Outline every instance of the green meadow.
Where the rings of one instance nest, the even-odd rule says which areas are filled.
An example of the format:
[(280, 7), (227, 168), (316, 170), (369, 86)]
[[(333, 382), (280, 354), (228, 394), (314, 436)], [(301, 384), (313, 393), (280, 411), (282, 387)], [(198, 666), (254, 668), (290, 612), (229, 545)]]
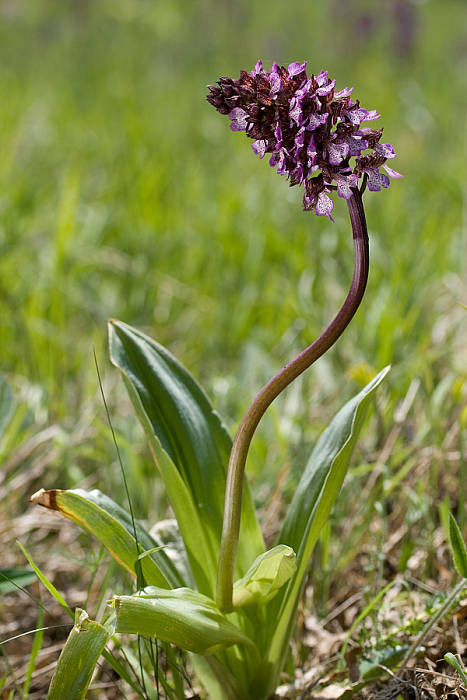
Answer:
[[(129, 591), (132, 585), (107, 558), (98, 574), (99, 545), (69, 524), (53, 520), (27, 498), (40, 488), (98, 488), (126, 506), (122, 476), (99, 387), (96, 359), (137, 517), (150, 524), (168, 516), (167, 499), (117, 370), (109, 364), (106, 323), (112, 317), (134, 325), (167, 347), (200, 382), (233, 433), (254, 395), (269, 377), (320, 334), (344, 299), (353, 273), (352, 238), (344, 199), (335, 202), (335, 223), (302, 210), (302, 194), (254, 154), (244, 134), (230, 132), (227, 122), (205, 100), (207, 84), (252, 68), (259, 57), (265, 65), (307, 60), (310, 73), (327, 69), (339, 88), (349, 85), (363, 107), (379, 111), (384, 142), (393, 144), (398, 155), (391, 165), (405, 176), (380, 193), (365, 192), (371, 262), (368, 289), (355, 319), (336, 346), (276, 401), (263, 420), (249, 456), (248, 474), (266, 534), (272, 536), (317, 438), (339, 407), (388, 363), (393, 366), (365, 426), (337, 506), (315, 552), (310, 579), (314, 614), (325, 619), (339, 597), (365, 591), (354, 617), (395, 575), (424, 582), (433, 591), (447, 591), (455, 577), (440, 516), (440, 504), (448, 504), (462, 528), (466, 522), (467, 472), (467, 208), (467, 7), (462, 0), (374, 3), (362, 0), (265, 2), (261, 0), (38, 0), (31, 2), (0, 0), (0, 462), (0, 516), (3, 568), (26, 565), (14, 540), (19, 539), (73, 607), (78, 604), (94, 615), (116, 580)], [(4, 639), (37, 626), (37, 608), (18, 590), (6, 596)], [(13, 690), (20, 656), (30, 650), (32, 636), (18, 649), (3, 645), (3, 683)], [(389, 633), (391, 628), (371, 615), (364, 639)]]

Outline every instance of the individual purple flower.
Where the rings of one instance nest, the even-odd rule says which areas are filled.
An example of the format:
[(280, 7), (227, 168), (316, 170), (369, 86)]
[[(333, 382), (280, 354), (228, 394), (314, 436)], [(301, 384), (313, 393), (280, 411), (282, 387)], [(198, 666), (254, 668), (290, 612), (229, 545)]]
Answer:
[(391, 144), (381, 144), (377, 143), (374, 148), (375, 152), (383, 156), (387, 159), (391, 159), (397, 156)]
[(252, 149), (261, 158), (270, 153), (269, 164), (289, 180), (290, 185), (304, 185), (303, 205), (305, 210), (314, 210), (317, 215), (332, 218), (333, 202), (330, 195), (336, 190), (339, 197), (349, 199), (362, 180), (362, 192), (367, 183), (369, 191), (378, 191), (389, 186), (389, 177), (400, 178), (401, 174), (385, 164), (396, 156), (393, 145), (379, 143), (383, 130), (361, 125), (380, 118), (376, 110), (368, 110), (360, 106), (359, 101), (350, 99), (354, 89), (348, 87), (335, 91), (336, 81), (329, 79), (327, 70), (307, 76), (306, 62), (292, 62), (286, 68), (274, 62), (270, 71), (264, 71), (261, 59), (251, 72), (241, 71), (239, 79), (221, 78), (217, 84), (209, 86), (208, 101), (222, 114), (228, 115), (231, 121), (230, 128), (234, 131), (245, 131), (247, 136), (253, 140)]
[(315, 213), (319, 216), (328, 216), (333, 222), (334, 220), (332, 216), (331, 216), (334, 206), (332, 199), (323, 191), (317, 197), (315, 208)]
[(348, 199), (351, 197), (352, 192), (352, 188), (356, 188), (358, 185), (358, 176), (354, 173), (350, 173), (347, 175), (335, 175), (335, 180), (337, 184), (337, 191), (339, 196)]
[(267, 144), (265, 140), (257, 140), (253, 142), (252, 147), (253, 151), (262, 158), (264, 157), (266, 150)]
[(282, 130), (279, 123), (277, 123), (274, 132), (274, 136), (276, 140), (276, 148), (278, 149), (282, 147)]
[(321, 87), (318, 87), (316, 91), (316, 95), (320, 96), (328, 96), (333, 90), (336, 83), (336, 80), (331, 81), (333, 82), (328, 82)]
[(230, 127), (232, 131), (241, 131), (247, 129), (248, 119), (248, 115), (241, 107), (236, 107), (229, 113), (229, 117), (231, 121)]
[(394, 179), (398, 179), (403, 177), (403, 175), (397, 171), (396, 171), (388, 166), (387, 164), (383, 164), (383, 167), (390, 176)]
[(299, 63), (301, 62), (294, 62), (288, 65), (288, 76), (293, 77), (300, 74), (306, 70), (307, 61), (301, 64)]
[(329, 143), (327, 147), (327, 151), (329, 162), (332, 165), (339, 166), (349, 154), (349, 145), (345, 142), (341, 143)]
[(252, 72), (251, 73), (252, 76), (254, 76), (258, 74), (262, 71), (263, 64), (261, 59), (259, 59), (256, 64)]
[(308, 131), (314, 131), (325, 124), (328, 120), (329, 114), (327, 113), (322, 114), (314, 113), (308, 117), (306, 124)]
[(347, 97), (351, 95), (353, 91), (353, 88), (350, 88), (346, 87), (339, 91), (334, 93), (334, 97), (336, 98)]

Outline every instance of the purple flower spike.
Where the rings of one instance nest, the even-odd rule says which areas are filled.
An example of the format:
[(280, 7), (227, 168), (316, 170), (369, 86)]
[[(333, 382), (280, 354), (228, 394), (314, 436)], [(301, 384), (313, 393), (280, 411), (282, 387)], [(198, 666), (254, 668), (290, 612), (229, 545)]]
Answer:
[(222, 114), (229, 115), (231, 131), (245, 131), (247, 136), (253, 140), (252, 149), (262, 159), (268, 152), (270, 165), (276, 168), (278, 173), (287, 177), (291, 186), (298, 185), (304, 187), (303, 205), (305, 210), (314, 210), (318, 216), (327, 216), (332, 220), (333, 202), (330, 196), (335, 189), (339, 197), (349, 199), (363, 177), (370, 191), (378, 191), (389, 186), (389, 177), (397, 179), (403, 176), (388, 166), (385, 161), (395, 158), (396, 154), (392, 145), (381, 143), (382, 130), (361, 125), (379, 118), (377, 111), (364, 109), (357, 100), (350, 99), (354, 88), (346, 87), (336, 92), (336, 81), (329, 79), (328, 72), (323, 70), (316, 75), (306, 73), (306, 62), (293, 62), (286, 68), (274, 62), (269, 72), (264, 70), (260, 59), (251, 73), (242, 70), (238, 79), (220, 78), (217, 85), (210, 85), (207, 100)]

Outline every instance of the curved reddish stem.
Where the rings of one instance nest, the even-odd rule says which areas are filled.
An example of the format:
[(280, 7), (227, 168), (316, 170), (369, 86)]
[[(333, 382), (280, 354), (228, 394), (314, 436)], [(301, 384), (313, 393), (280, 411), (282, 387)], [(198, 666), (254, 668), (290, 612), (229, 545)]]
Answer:
[(250, 405), (239, 427), (232, 446), (227, 476), (223, 527), (219, 557), (216, 598), (219, 608), (227, 612), (232, 611), (232, 596), (235, 561), (239, 536), (244, 470), (249, 447), (256, 428), (269, 405), (291, 382), (309, 367), (335, 343), (352, 319), (360, 304), (366, 287), (369, 267), (369, 251), (367, 229), (361, 194), (358, 189), (354, 189), (352, 195), (347, 201), (353, 233), (354, 249), (354, 274), (348, 294), (340, 310), (324, 332), (308, 347), (276, 374), (261, 390)]

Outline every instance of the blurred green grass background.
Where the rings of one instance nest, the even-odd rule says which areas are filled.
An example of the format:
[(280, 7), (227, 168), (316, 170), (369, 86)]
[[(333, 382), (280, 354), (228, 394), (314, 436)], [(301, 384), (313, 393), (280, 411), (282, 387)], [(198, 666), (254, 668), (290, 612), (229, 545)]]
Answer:
[[(301, 193), (275, 174), (205, 101), (207, 83), (252, 67), (260, 56), (266, 65), (306, 59), (312, 72), (327, 68), (339, 87), (352, 84), (362, 105), (382, 113), (383, 141), (393, 143), (399, 156), (393, 165), (405, 175), (380, 194), (365, 194), (372, 258), (369, 287), (361, 309), (340, 343), (271, 409), (254, 444), (249, 465), (260, 503), (274, 490), (279, 474), (300, 471), (315, 439), (332, 414), (371, 372), (393, 362), (394, 368), (383, 406), (372, 424), (361, 459), (371, 464), (414, 377), (421, 379), (413, 422), (402, 435), (397, 467), (406, 465), (407, 445), (437, 444), (455, 423), (465, 400), (466, 354), (465, 313), (458, 301), (466, 301), (466, 203), (467, 12), (464, 0), (413, 2), (348, 0), (271, 2), (239, 0), (38, 0), (31, 2), (0, 0), (0, 329), (1, 369), (17, 400), (0, 446), (0, 456), (6, 461), (7, 511), (11, 517), (25, 506), (25, 495), (38, 487), (98, 486), (123, 503), (123, 489), (99, 394), (92, 352), (95, 347), (129, 475), (137, 513), (144, 517), (164, 514), (163, 497), (124, 391), (106, 356), (106, 320), (114, 316), (141, 328), (166, 346), (200, 379), (233, 431), (253, 395), (271, 374), (319, 334), (343, 300), (352, 275), (353, 253), (345, 202), (336, 202), (336, 224), (301, 211)], [(57, 430), (38, 443), (47, 453), (40, 462), (33, 437), (51, 425)], [(435, 494), (444, 457), (440, 457), (426, 493)], [(362, 481), (355, 478), (348, 498), (358, 495)]]

